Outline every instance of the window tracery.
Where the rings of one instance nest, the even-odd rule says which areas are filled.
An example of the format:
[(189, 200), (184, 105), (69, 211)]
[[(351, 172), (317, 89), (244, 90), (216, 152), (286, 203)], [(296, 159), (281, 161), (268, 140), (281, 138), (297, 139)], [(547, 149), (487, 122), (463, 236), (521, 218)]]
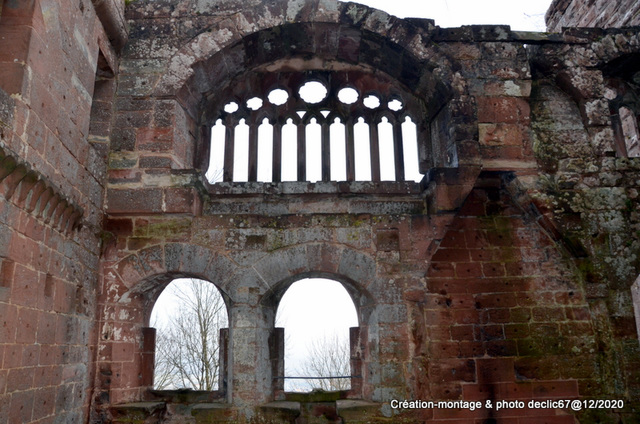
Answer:
[(422, 175), (419, 171), (418, 141), (425, 132), (420, 118), (424, 115), (420, 101), (387, 78), (364, 72), (315, 72), (256, 73), (254, 77), (223, 92), (210, 112), (212, 119), (209, 163), (206, 178), (212, 184), (219, 182), (348, 181), (421, 181)]

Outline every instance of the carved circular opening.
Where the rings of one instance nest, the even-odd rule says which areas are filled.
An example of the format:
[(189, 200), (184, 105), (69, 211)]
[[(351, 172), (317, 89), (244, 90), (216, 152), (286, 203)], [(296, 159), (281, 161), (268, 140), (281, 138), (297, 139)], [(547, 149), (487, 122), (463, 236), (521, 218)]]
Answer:
[(308, 81), (301, 87), (298, 92), (301, 98), (306, 102), (310, 104), (315, 104), (319, 103), (326, 98), (328, 91), (326, 87), (321, 83), (317, 81)]
[(239, 108), (239, 107), (238, 103), (232, 101), (232, 102), (227, 103), (224, 107), (224, 111), (227, 113), (232, 113), (236, 112)]
[(392, 99), (394, 100), (389, 101), (388, 105), (389, 109), (396, 112), (401, 110), (402, 108), (403, 110), (404, 105), (401, 100), (397, 99)]
[(252, 110), (254, 111), (260, 109), (263, 105), (263, 100), (257, 97), (253, 97), (246, 102), (247, 107)]
[(282, 89), (274, 89), (269, 93), (267, 97), (270, 103), (274, 105), (278, 106), (282, 105), (286, 103), (289, 97), (289, 96), (288, 92)]
[(381, 103), (380, 98), (376, 96), (371, 94), (364, 98), (363, 102), (364, 106), (370, 109), (375, 109), (379, 107), (380, 107)]
[(338, 93), (338, 99), (343, 103), (349, 105), (354, 103), (358, 100), (359, 96), (359, 94), (355, 89), (350, 87), (348, 87), (341, 89)]

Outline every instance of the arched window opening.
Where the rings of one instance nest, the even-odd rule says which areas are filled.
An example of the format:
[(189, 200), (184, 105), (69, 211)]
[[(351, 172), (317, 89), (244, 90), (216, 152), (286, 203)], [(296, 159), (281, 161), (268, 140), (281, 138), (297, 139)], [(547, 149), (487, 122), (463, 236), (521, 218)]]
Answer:
[(208, 170), (207, 169), (206, 178), (211, 184), (223, 181), (224, 156), (225, 152), (225, 136), (226, 128), (223, 124), (221, 119), (218, 119), (212, 128), (211, 133), (211, 146)]
[(369, 125), (365, 122), (363, 118), (359, 118), (357, 122), (354, 126), (354, 145), (355, 167), (355, 181), (372, 181), (372, 167), (373, 159), (371, 153), (370, 132)]
[(224, 389), (226, 376), (225, 365), (228, 316), (224, 300), (220, 292), (211, 282), (195, 279), (175, 279), (167, 286), (156, 301), (151, 316), (151, 326), (156, 328), (154, 386), (156, 390), (190, 389), (210, 391)]
[(338, 282), (326, 279), (310, 278), (297, 281), (291, 285), (282, 298), (278, 306), (275, 323), (277, 327), (284, 327), (285, 353), (285, 375), (276, 378), (289, 377), (285, 379), (285, 391), (307, 392), (317, 388), (328, 391), (345, 390), (351, 389), (351, 378), (360, 378), (354, 375), (351, 364), (351, 356), (350, 327), (358, 327), (358, 318), (354, 303), (345, 288)]
[(405, 180), (418, 182), (422, 180), (422, 176), (419, 171), (418, 149), (417, 136), (417, 126), (408, 115), (401, 125), (402, 131), (403, 148), (404, 156), (404, 162)]
[(321, 159), (322, 155), (322, 143), (321, 139), (322, 135), (322, 129), (316, 118), (312, 118), (306, 127), (306, 180), (310, 182), (322, 181), (322, 163)]
[[(227, 94), (221, 94), (220, 104), (213, 106), (210, 117), (215, 118), (211, 140), (209, 167), (206, 176), (209, 183), (228, 182), (269, 182), (304, 181), (308, 182), (351, 181), (419, 181), (423, 178), (419, 171), (419, 153), (428, 149), (418, 149), (418, 143), (424, 143), (428, 134), (416, 130), (425, 126), (415, 119), (425, 115), (421, 100), (397, 87), (395, 82), (383, 76), (366, 73), (312, 71), (304, 74), (296, 73), (261, 74), (260, 81), (229, 88)], [(260, 94), (265, 85), (273, 87)], [(220, 165), (223, 169), (222, 176), (217, 177)], [(278, 81), (267, 82), (272, 77)]]
[(273, 135), (273, 125), (270, 124), (268, 119), (264, 118), (261, 124), (258, 128), (258, 135), (257, 146), (258, 150), (257, 171), (257, 177), (258, 181), (267, 182), (271, 182), (273, 174), (273, 142), (274, 144)]
[(331, 180), (336, 181), (347, 181), (347, 165), (346, 142), (345, 125), (341, 122), (339, 118), (335, 118), (334, 122), (330, 125), (330, 146)]
[(380, 154), (380, 177), (382, 181), (394, 181), (396, 173), (394, 159), (395, 155), (394, 148), (394, 141), (393, 126), (386, 117), (383, 117), (380, 123), (378, 123), (379, 144)]
[(298, 144), (297, 139), (297, 128), (290, 117), (282, 129), (282, 149), (281, 162), (282, 166), (281, 171), (281, 181), (297, 181), (297, 149)]
[(234, 166), (233, 181), (240, 182), (247, 182), (249, 174), (249, 127), (246, 123), (245, 119), (241, 119), (239, 123), (235, 128), (235, 138), (234, 143), (235, 147), (234, 154)]

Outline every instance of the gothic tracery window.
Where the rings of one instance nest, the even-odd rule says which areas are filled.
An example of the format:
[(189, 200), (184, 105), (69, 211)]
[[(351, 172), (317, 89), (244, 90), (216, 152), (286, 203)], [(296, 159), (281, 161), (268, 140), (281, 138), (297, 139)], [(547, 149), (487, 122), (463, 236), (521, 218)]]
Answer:
[(261, 75), (228, 90), (217, 101), (212, 112), (210, 155), (206, 177), (210, 184), (221, 182), (272, 182), (295, 181), (317, 182), (340, 181), (419, 181), (423, 178), (419, 170), (418, 145), (422, 112), (417, 99), (382, 78), (361, 72), (293, 72), (271, 74), (261, 79)]

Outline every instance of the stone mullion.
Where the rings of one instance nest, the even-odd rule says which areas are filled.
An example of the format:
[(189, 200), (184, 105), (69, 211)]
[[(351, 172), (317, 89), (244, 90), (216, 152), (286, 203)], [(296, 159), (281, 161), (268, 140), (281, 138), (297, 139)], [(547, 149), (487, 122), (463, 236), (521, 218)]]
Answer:
[(301, 181), (306, 181), (306, 125), (301, 121), (297, 126), (297, 180), (303, 182)]
[(282, 162), (281, 164), (282, 154), (282, 124), (279, 122), (275, 122), (273, 125), (273, 146), (272, 169), (272, 182), (281, 182), (281, 170)]
[(331, 181), (331, 166), (330, 143), (330, 128), (329, 124), (326, 119), (321, 124), (321, 165), (322, 181)]
[(223, 172), (223, 182), (233, 182), (234, 162), (235, 140), (235, 129), (236, 123), (231, 120), (227, 120), (224, 125), (225, 125), (225, 142)]
[(403, 139), (401, 123), (395, 120), (392, 122), (393, 128), (393, 142), (394, 154), (395, 176), (395, 181), (404, 181), (404, 160), (403, 143)]
[(258, 123), (251, 121), (249, 125), (249, 140), (248, 175), (248, 181), (253, 182), (257, 181), (258, 150)]
[(347, 181), (355, 181), (355, 159), (354, 124), (354, 119), (349, 119), (345, 121), (345, 136), (346, 144), (345, 142), (346, 156), (346, 167)]
[(380, 154), (378, 124), (372, 119), (368, 124), (369, 128), (370, 142), (371, 168), (371, 173), (372, 181), (381, 181), (380, 164)]

